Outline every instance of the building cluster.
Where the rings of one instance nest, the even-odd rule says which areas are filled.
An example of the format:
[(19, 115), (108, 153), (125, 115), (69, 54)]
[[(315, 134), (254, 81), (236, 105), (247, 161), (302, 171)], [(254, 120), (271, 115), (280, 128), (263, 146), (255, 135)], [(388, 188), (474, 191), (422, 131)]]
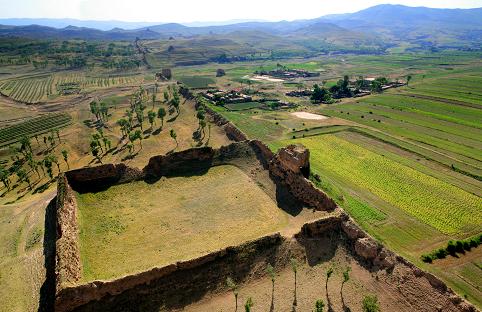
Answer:
[(201, 94), (207, 99), (217, 103), (222, 103), (226, 104), (231, 103), (239, 103), (250, 102), (252, 101), (252, 97), (248, 95), (242, 93), (241, 91), (233, 90), (228, 91), (224, 90), (209, 90)]
[(275, 70), (267, 71), (261, 70), (263, 71), (256, 71), (255, 73), (256, 75), (267, 76), (284, 79), (304, 78), (319, 77), (321, 73), (314, 72), (310, 72), (305, 70), (287, 69), (277, 69)]

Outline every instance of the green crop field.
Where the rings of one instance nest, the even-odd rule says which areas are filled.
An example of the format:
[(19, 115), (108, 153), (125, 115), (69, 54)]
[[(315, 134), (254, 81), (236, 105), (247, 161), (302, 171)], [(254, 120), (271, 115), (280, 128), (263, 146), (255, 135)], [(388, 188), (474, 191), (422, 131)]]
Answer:
[(482, 226), (482, 200), (478, 197), (455, 187), (449, 184), (387, 159), (370, 151), (344, 140), (331, 135), (320, 136), (280, 142), (272, 145), (277, 147), (291, 143), (301, 143), (310, 149), (313, 170), (323, 172), (328, 172), (332, 175), (366, 190), (372, 193), (381, 199), (398, 208), (445, 234), (456, 234), (475, 230)]
[(196, 76), (183, 76), (178, 78), (179, 80), (180, 81), (189, 87), (194, 89), (199, 88), (206, 88), (211, 84), (215, 83), (214, 79), (208, 77)]
[(68, 125), (73, 121), (70, 115), (62, 113), (52, 113), (43, 115), (23, 121), (17, 124), (0, 129), (0, 146), (7, 145), (16, 142), (25, 136), (32, 137), (38, 135), (64, 127)]
[(247, 102), (243, 103), (237, 103), (225, 104), (224, 107), (226, 107), (228, 110), (233, 111), (247, 110), (255, 108), (259, 108), (263, 106), (264, 106), (264, 104), (259, 102)]

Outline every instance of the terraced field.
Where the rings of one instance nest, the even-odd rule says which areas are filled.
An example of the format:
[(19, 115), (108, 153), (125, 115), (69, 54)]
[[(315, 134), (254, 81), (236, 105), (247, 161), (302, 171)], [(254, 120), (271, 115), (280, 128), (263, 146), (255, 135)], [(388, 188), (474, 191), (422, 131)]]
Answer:
[(79, 73), (59, 74), (46, 75), (0, 81), (0, 93), (17, 101), (33, 104), (45, 101), (60, 94), (63, 85), (70, 84), (74, 84), (82, 90), (86, 90), (106, 88), (121, 85), (136, 84), (143, 80), (142, 76), (136, 75), (126, 76), (128, 75), (118, 76), (112, 75), (92, 77), (80, 72)]
[(48, 132), (57, 129), (62, 128), (68, 125), (72, 122), (72, 118), (70, 115), (63, 113), (56, 113), (52, 114), (48, 114), (42, 115), (38, 117), (32, 118), (17, 124), (0, 129), (0, 146), (7, 145), (18, 141), (24, 136), (30, 137)]

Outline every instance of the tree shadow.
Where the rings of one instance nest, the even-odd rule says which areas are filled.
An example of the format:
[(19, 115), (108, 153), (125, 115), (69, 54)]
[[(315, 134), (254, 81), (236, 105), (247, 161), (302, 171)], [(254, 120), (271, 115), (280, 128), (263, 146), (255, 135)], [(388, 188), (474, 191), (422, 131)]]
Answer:
[(42, 185), (41, 185), (34, 190), (33, 193), (34, 194), (38, 193), (42, 193), (49, 188), (49, 187), (51, 183), (50, 179), (49, 181), (48, 181)]
[(122, 161), (131, 160), (135, 158), (139, 153), (139, 151), (135, 153), (130, 155), (127, 155), (121, 159)]
[(44, 232), (43, 246), (44, 262), (44, 266), (46, 270), (46, 274), (45, 279), (40, 289), (39, 307), (37, 311), (41, 312), (54, 311), (55, 291), (55, 262), (56, 244), (55, 246), (56, 238), (56, 197), (54, 197), (47, 206), (45, 211)]
[(351, 309), (347, 306), (345, 301), (344, 299), (343, 292), (343, 288), (341, 288), (340, 293), (342, 305), (342, 310), (345, 312), (351, 312)]
[(153, 135), (158, 135), (163, 129), (163, 127), (159, 127), (159, 128), (153, 131), (152, 134)]

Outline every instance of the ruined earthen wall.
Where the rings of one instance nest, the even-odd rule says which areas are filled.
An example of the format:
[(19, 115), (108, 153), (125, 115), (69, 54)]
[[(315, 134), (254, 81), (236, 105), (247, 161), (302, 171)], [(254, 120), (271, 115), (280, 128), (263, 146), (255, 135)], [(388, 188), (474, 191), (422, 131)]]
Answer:
[[(132, 306), (149, 302), (157, 303), (180, 309), (186, 297), (198, 301), (205, 293), (223, 289), (226, 276), (231, 276), (240, 282), (249, 275), (253, 274), (255, 259), (272, 259), (284, 240), (279, 234), (271, 235), (234, 247), (229, 247), (196, 259), (178, 263), (121, 278), (113, 281), (95, 281), (81, 286), (73, 286), (81, 277), (81, 266), (78, 245), (77, 213), (74, 196), (65, 176), (59, 177), (57, 220), (58, 224), (57, 257), (56, 271), (57, 277), (57, 287), (56, 302), (57, 311), (84, 310), (115, 310), (116, 305), (126, 304)], [(105, 181), (120, 183), (141, 176), (161, 176), (184, 167), (194, 166), (207, 166), (228, 163), (230, 159), (255, 153), (260, 161), (266, 163), (273, 178), (287, 186), (296, 198), (316, 209), (325, 210), (335, 210), (331, 217), (305, 224), (295, 238), (300, 239), (318, 236), (335, 231), (344, 233), (349, 247), (357, 258), (375, 270), (392, 270), (397, 265), (409, 268), (416, 278), (425, 278), (432, 287), (456, 305), (460, 305), (460, 311), (474, 311), (472, 306), (459, 297), (438, 278), (417, 268), (409, 262), (385, 248), (362, 230), (327, 196), (302, 175), (301, 167), (306, 165), (306, 159), (299, 157), (291, 164), (287, 153), (284, 157), (272, 153), (268, 147), (258, 140), (248, 142), (234, 143), (216, 150), (209, 148), (192, 149), (169, 155), (152, 157), (142, 173), (128, 174), (130, 169), (125, 166), (109, 165), (75, 171), (68, 174), (73, 181), (85, 183)], [(304, 155), (302, 151), (296, 155)]]
[[(410, 280), (415, 281), (419, 279), (425, 279), (425, 283), (418, 281), (419, 284), (428, 285), (424, 287), (432, 287), (432, 292), (438, 294), (439, 298), (443, 298), (446, 304), (450, 304), (454, 306), (456, 310), (467, 312), (477, 312), (477, 308), (459, 296), (442, 281), (437, 277), (430, 273), (423, 271), (407, 260), (402, 257), (397, 255), (379, 243), (360, 228), (342, 209), (340, 214), (336, 214), (332, 217), (321, 219), (304, 224), (300, 232), (294, 236), (300, 240), (307, 238), (311, 238), (335, 231), (341, 231), (350, 250), (358, 260), (367, 265), (370, 270), (374, 271), (385, 270), (391, 273), (395, 267), (402, 267), (404, 274), (409, 274), (410, 276), (401, 276), (401, 278), (406, 280), (408, 284), (406, 286), (411, 290)], [(417, 304), (424, 305), (423, 301)]]
[(195, 293), (204, 293), (224, 288), (226, 276), (230, 276), (238, 282), (242, 282), (253, 270), (254, 259), (264, 258), (268, 259), (284, 241), (280, 234), (276, 233), (236, 246), (228, 247), (198, 258), (158, 268), (110, 281), (96, 281), (82, 285), (63, 288), (56, 295), (56, 311), (70, 311), (77, 308), (88, 311), (94, 306), (96, 311), (107, 310), (114, 310), (122, 302), (131, 306), (135, 306), (145, 300), (152, 302), (158, 301), (168, 305), (175, 305), (177, 302), (172, 302), (173, 298), (182, 297), (189, 298), (189, 296), (197, 297)]
[(248, 140), (248, 137), (239, 129), (233, 124), (230, 122), (225, 125), (224, 126), (223, 128), (228, 138), (232, 140), (237, 142), (244, 141)]
[(75, 195), (68, 183), (65, 175), (61, 174), (58, 178), (57, 195), (56, 226), (56, 248), (55, 265), (56, 289), (60, 289), (66, 286), (75, 284), (80, 280), (82, 273), (82, 267), (80, 258), (79, 239), (78, 234), (79, 234), (76, 202)]
[(304, 177), (303, 174), (307, 166), (309, 171), (309, 163), (306, 163), (307, 159), (303, 156), (301, 159), (293, 158), (289, 158), (287, 153), (282, 150), (273, 156), (269, 166), (270, 173), (274, 179), (287, 186), (291, 194), (301, 202), (317, 210), (322, 210), (331, 211), (337, 208), (336, 203), (328, 196), (323, 192), (314, 186), (312, 182)]
[(138, 169), (129, 167), (124, 164), (107, 164), (99, 166), (84, 168), (69, 171), (65, 173), (69, 184), (74, 190), (81, 191), (90, 191), (105, 188), (114, 185), (138, 180), (143, 178), (143, 173)]
[(144, 167), (143, 171), (146, 177), (159, 177), (173, 174), (188, 170), (207, 168), (211, 166), (215, 152), (211, 147), (204, 147), (200, 148), (194, 148), (166, 155), (159, 155), (150, 158), (148, 164)]

